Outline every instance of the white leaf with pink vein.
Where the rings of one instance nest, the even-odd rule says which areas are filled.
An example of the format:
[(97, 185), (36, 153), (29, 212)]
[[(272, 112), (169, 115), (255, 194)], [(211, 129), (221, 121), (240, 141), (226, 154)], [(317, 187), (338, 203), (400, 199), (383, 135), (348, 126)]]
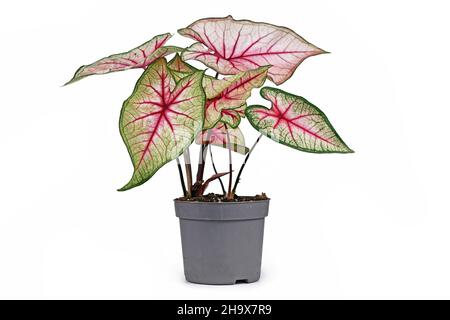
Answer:
[(337, 133), (324, 113), (317, 107), (302, 97), (291, 94), (276, 88), (264, 87), (260, 92), (262, 97), (267, 100), (271, 101), (272, 105), (270, 109), (260, 105), (248, 106), (245, 111), (245, 114), (252, 126), (262, 134), (280, 143), (301, 151), (317, 153), (351, 153), (353, 152), (344, 142)]
[(154, 37), (150, 40), (139, 46), (127, 52), (116, 54), (103, 58), (91, 64), (82, 66), (76, 71), (73, 77), (67, 84), (80, 80), (85, 77), (96, 74), (103, 74), (137, 68), (145, 68), (157, 59), (175, 52), (181, 51), (181, 48), (173, 46), (163, 46), (172, 35), (169, 33), (165, 33)]
[(215, 18), (201, 19), (178, 31), (181, 35), (186, 36), (198, 41), (184, 51), (182, 56), (184, 60), (195, 59), (222, 74), (229, 75), (256, 68), (266, 65), (271, 65), (268, 76), (275, 84), (281, 84), (291, 77), (298, 65), (308, 57), (326, 52), (307, 41), (290, 29), (265, 23), (258, 23), (247, 20), (235, 20), (230, 16), (223, 18)]
[(134, 167), (134, 172), (132, 178), (120, 191), (126, 190), (142, 184), (155, 174), (163, 165), (176, 158), (190, 145), (202, 129), (205, 98), (202, 86), (203, 71), (195, 72), (176, 83), (168, 68), (165, 58), (161, 58), (148, 66), (138, 81), (132, 94), (123, 104), (119, 125), (121, 134), (131, 157)]

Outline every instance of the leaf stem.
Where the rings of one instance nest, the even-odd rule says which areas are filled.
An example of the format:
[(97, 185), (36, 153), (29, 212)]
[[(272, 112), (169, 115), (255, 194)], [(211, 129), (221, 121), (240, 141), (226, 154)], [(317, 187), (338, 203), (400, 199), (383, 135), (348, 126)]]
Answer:
[(245, 166), (252, 152), (260, 140), (262, 136), (262, 134), (260, 134), (260, 135), (254, 143), (253, 145), (247, 154), (241, 166), (236, 179), (232, 192), (235, 194), (237, 187), (237, 186), (240, 181), (240, 177)]
[[(213, 146), (209, 145), (210, 156), (213, 169), (216, 175), (217, 174), (218, 174), (214, 161), (212, 151), (212, 147)], [(222, 180), (220, 176), (219, 179), (218, 177), (220, 183), (223, 194), (224, 195), (226, 195), (226, 191)]]
[(187, 181), (187, 185), (188, 189), (187, 196), (188, 197), (190, 198), (192, 195), (192, 172), (190, 156), (189, 148), (187, 148), (184, 152), (183, 154), (184, 158), (186, 173)]
[(185, 184), (184, 179), (183, 173), (180, 161), (179, 162), (179, 158), (176, 158), (177, 166), (179, 174), (179, 176), (184, 197), (186, 197), (187, 193)]
[(234, 193), (232, 193), (232, 169), (233, 171), (232, 164), (232, 149), (230, 135), (226, 124), (224, 124), (224, 127), (226, 131), (227, 137), (227, 141), (229, 157), (229, 181), (228, 190), (226, 198), (230, 200), (234, 199)]
[(206, 142), (201, 144), (200, 149), (198, 165), (197, 173), (196, 177), (196, 181), (199, 182), (203, 180), (205, 166), (207, 149), (209, 142)]
[(206, 141), (203, 141), (203, 133), (201, 133), (202, 141), (201, 140), (202, 143), (200, 147), (198, 166), (196, 178), (196, 182), (200, 182), (203, 181), (204, 172), (206, 160), (207, 150), (207, 148), (210, 143), (210, 139), (212, 131), (208, 130), (206, 138)]

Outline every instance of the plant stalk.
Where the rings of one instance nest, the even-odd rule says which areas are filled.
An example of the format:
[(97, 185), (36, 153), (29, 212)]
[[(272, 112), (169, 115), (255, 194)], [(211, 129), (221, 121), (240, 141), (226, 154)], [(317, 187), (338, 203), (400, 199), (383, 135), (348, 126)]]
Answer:
[(224, 124), (224, 127), (226, 131), (227, 137), (227, 141), (229, 157), (229, 181), (228, 190), (226, 198), (229, 200), (235, 199), (234, 198), (234, 193), (232, 193), (232, 172), (233, 168), (232, 167), (232, 146), (230, 137), (227, 126), (228, 125)]
[(187, 193), (185, 184), (184, 179), (183, 173), (180, 161), (179, 162), (179, 158), (176, 158), (177, 165), (180, 179), (181, 185), (183, 192), (184, 197), (186, 197)]
[(241, 166), (235, 181), (235, 183), (232, 191), (234, 195), (235, 194), (237, 187), (238, 183), (240, 182), (240, 178), (243, 170), (253, 150), (260, 140), (262, 136), (262, 134), (260, 134), (260, 135), (255, 142), (247, 154), (242, 165)]
[(192, 172), (190, 156), (189, 148), (187, 148), (184, 152), (183, 154), (184, 158), (186, 172), (187, 184), (188, 189), (187, 192), (187, 196), (189, 199), (192, 195)]
[[(215, 165), (212, 152), (212, 147), (213, 146), (209, 145), (210, 156), (213, 169), (216, 175), (218, 172)], [(220, 176), (219, 179), (218, 177), (221, 187), (224, 197), (226, 195), (226, 191), (222, 180)]]
[[(208, 130), (206, 138), (206, 141), (202, 141), (201, 140), (202, 143), (200, 149), (199, 159), (197, 172), (196, 181), (197, 182), (202, 182), (203, 180), (205, 165), (207, 152), (207, 148), (210, 143), (210, 139), (212, 132), (211, 130)], [(202, 140), (203, 140), (203, 132), (202, 134)]]
[[(205, 143), (202, 143), (200, 147), (199, 159), (197, 173), (196, 177), (196, 181), (199, 182), (203, 180), (205, 166), (207, 150), (209, 144), (209, 140)], [(209, 139), (209, 136), (208, 137), (207, 139)]]

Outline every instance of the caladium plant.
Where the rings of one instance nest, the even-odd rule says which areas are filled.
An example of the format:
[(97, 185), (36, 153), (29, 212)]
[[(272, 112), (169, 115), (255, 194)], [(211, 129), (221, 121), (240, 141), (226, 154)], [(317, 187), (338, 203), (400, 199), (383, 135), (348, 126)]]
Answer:
[[(219, 179), (225, 200), (233, 201), (241, 175), (249, 157), (262, 135), (266, 136), (279, 143), (301, 151), (317, 153), (349, 153), (353, 152), (339, 136), (324, 113), (316, 106), (303, 97), (268, 86), (261, 88), (267, 80), (279, 85), (289, 79), (297, 68), (306, 58), (326, 52), (308, 42), (296, 33), (288, 28), (246, 20), (236, 20), (229, 16), (224, 18), (213, 18), (201, 19), (177, 31), (180, 35), (193, 39), (194, 43), (186, 48), (165, 45), (172, 35), (168, 33), (162, 34), (129, 51), (109, 56), (79, 68), (68, 84), (90, 76), (138, 68), (144, 69), (131, 94), (123, 104), (119, 123), (121, 135), (130, 155), (134, 169), (132, 177), (119, 191), (131, 189), (146, 182), (163, 166), (172, 160), (176, 160), (182, 188), (185, 198), (201, 197), (212, 180)], [(229, 167), (223, 172), (218, 172), (214, 163), (211, 145), (228, 149)], [(243, 133), (239, 127), (244, 117), (261, 134), (251, 148), (246, 147)], [(195, 180), (192, 173), (190, 147), (194, 142), (200, 146), (197, 172)], [(255, 88), (260, 88), (261, 95), (270, 105), (248, 105), (247, 100)], [(245, 156), (233, 185), (232, 152)], [(208, 149), (215, 174), (207, 179), (203, 178)], [(200, 69), (190, 64), (191, 59), (206, 65), (207, 69)], [(228, 190), (221, 179), (228, 174)], [(168, 62), (165, 57), (174, 54)], [(184, 171), (181, 163), (184, 159)]]

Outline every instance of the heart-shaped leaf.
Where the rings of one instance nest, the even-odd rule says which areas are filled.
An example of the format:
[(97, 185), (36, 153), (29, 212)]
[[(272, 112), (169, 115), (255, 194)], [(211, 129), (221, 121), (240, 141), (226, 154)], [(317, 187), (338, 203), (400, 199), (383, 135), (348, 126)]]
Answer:
[[(196, 144), (210, 144), (215, 146), (219, 146), (227, 149), (229, 145), (228, 140), (228, 135), (229, 135), (231, 143), (231, 149), (236, 152), (242, 154), (246, 154), (249, 150), (245, 145), (245, 140), (243, 134), (239, 128), (227, 128), (225, 124), (219, 122), (214, 128), (202, 131), (196, 138)], [(227, 131), (229, 132), (227, 136)]]
[(251, 125), (261, 133), (280, 143), (302, 151), (318, 153), (349, 153), (353, 152), (341, 139), (323, 112), (317, 107), (305, 99), (274, 88), (265, 87), (261, 89), (261, 96), (272, 103), (271, 109), (261, 106), (248, 106), (245, 112)]
[(169, 71), (165, 59), (161, 58), (149, 65), (138, 81), (131, 96), (124, 102), (119, 123), (122, 137), (126, 145), (134, 166), (134, 172), (131, 179), (120, 191), (126, 190), (140, 185), (152, 177), (155, 172), (165, 164), (179, 156), (192, 142), (202, 129), (205, 99), (202, 83), (203, 71), (198, 71), (176, 83)]
[(226, 124), (230, 127), (232, 128), (236, 128), (239, 126), (241, 119), (245, 117), (245, 114), (246, 104), (243, 105), (235, 109), (223, 109), (221, 112), (221, 122)]
[(250, 95), (252, 89), (257, 88), (263, 85), (267, 76), (267, 72), (269, 67), (265, 66), (252, 70), (242, 72), (234, 76), (227, 77), (223, 79), (205, 78), (203, 83), (207, 100), (205, 110), (204, 130), (212, 128), (220, 121), (221, 115), (221, 111), (225, 109), (233, 109), (238, 108), (244, 104)]
[(171, 37), (170, 33), (160, 35), (156, 36), (138, 47), (126, 52), (112, 55), (101, 59), (91, 64), (82, 66), (76, 71), (72, 79), (65, 84), (69, 84), (91, 75), (99, 74), (103, 74), (137, 68), (145, 68), (154, 61), (159, 58), (181, 50), (181, 48), (170, 46), (163, 47), (164, 43)]
[(258, 23), (247, 20), (235, 20), (230, 16), (223, 18), (215, 18), (201, 19), (178, 31), (182, 35), (199, 41), (184, 51), (182, 56), (184, 60), (194, 59), (200, 61), (209, 67), (222, 74), (229, 75), (266, 65), (271, 65), (268, 76), (275, 84), (280, 84), (289, 79), (299, 64), (307, 58), (326, 52), (305, 40), (293, 31), (287, 28), (264, 23)]

